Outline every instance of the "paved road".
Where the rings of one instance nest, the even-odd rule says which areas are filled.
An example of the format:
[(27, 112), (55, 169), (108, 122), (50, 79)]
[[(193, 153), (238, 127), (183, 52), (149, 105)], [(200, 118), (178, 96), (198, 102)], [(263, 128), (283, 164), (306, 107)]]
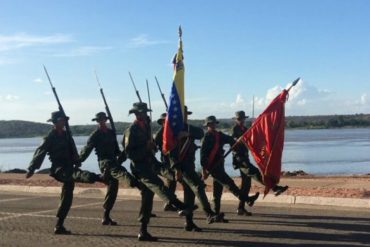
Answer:
[(183, 230), (184, 219), (179, 218), (175, 213), (162, 212), (162, 201), (156, 201), (154, 209), (159, 217), (152, 219), (149, 230), (154, 235), (160, 237), (160, 241), (156, 243), (142, 243), (137, 241), (136, 237), (139, 225), (136, 219), (138, 213), (139, 201), (134, 198), (119, 198), (112, 214), (120, 224), (119, 226), (100, 226), (101, 207), (103, 196), (92, 194), (80, 195), (74, 199), (73, 207), (65, 224), (68, 229), (72, 230), (73, 235), (67, 236), (56, 236), (51, 232), (55, 222), (55, 214), (59, 199), (57, 195), (48, 195), (13, 193), (0, 192), (0, 246), (136, 246), (200, 246), (204, 245), (213, 246), (310, 246), (370, 246), (370, 212), (356, 209), (336, 208), (313, 206), (262, 205), (255, 204), (252, 217), (241, 217), (234, 214), (236, 202), (223, 205), (223, 209), (231, 223), (206, 224), (203, 213), (198, 209), (195, 213), (195, 222), (205, 230), (201, 233), (187, 232)]

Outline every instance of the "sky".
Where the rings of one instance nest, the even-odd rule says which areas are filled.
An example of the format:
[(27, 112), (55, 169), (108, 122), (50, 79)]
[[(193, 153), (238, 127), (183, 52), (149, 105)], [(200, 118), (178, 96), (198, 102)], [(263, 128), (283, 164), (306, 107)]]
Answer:
[(185, 103), (194, 113), (191, 118), (202, 119), (209, 115), (214, 115), (218, 118), (232, 118), (235, 111), (243, 110), (251, 117), (253, 97), (256, 117), (276, 95), (298, 77), (302, 79), (291, 91), (286, 107), (286, 115), (321, 115), (370, 113), (370, 1), (360, 0), (243, 1), (199, 0), (182, 1), (106, 0), (51, 1), (47, 0), (0, 0), (0, 120), (24, 120), (45, 122), (58, 107), (43, 69), (45, 64), (66, 112), (71, 117), (70, 124), (89, 124), (96, 112), (105, 110), (94, 75), (96, 69), (115, 121), (133, 121), (133, 116), (128, 116), (128, 111), (137, 99), (128, 74), (129, 70), (144, 101), (148, 99), (145, 81), (149, 81), (154, 120), (158, 118), (165, 109), (154, 79), (156, 75), (167, 99), (172, 84), (173, 70), (171, 61), (178, 44), (178, 26), (182, 25), (185, 72)]

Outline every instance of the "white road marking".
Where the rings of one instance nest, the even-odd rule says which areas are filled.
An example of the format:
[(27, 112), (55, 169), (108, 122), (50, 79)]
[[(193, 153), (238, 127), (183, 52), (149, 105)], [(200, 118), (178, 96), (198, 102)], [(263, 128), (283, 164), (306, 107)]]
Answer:
[[(23, 216), (31, 216), (38, 217), (39, 215), (39, 214), (51, 212), (58, 210), (56, 209), (52, 209), (50, 210), (46, 210), (34, 212), (28, 213), (13, 213), (14, 214), (12, 215), (1, 218), (0, 217), (0, 221), (2, 221), (10, 219), (17, 218)], [(88, 207), (93, 206), (100, 205), (104, 202), (98, 202), (94, 203), (84, 204), (73, 206), (72, 205), (71, 209), (77, 208)], [(115, 201), (117, 202), (121, 201), (124, 199), (119, 199)], [(9, 213), (9, 214), (13, 214), (11, 213)], [(70, 218), (72, 217), (67, 217)], [(0, 213), (2, 213), (1, 211)], [(53, 217), (55, 217), (54, 215)]]
[(0, 203), (2, 202), (6, 202), (15, 201), (23, 200), (38, 199), (43, 197), (23, 197), (21, 198), (16, 198), (6, 199), (2, 199), (1, 198)]

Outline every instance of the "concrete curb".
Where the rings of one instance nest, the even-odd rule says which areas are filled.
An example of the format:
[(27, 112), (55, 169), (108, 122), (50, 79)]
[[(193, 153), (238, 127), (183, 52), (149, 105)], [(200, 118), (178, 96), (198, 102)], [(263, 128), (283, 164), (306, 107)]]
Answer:
[[(265, 198), (259, 197), (257, 201), (259, 203), (271, 203), (292, 204), (311, 205), (334, 206), (343, 207), (366, 208), (370, 208), (370, 199), (346, 198), (321, 197), (309, 196), (303, 196), (281, 195), (277, 197), (269, 193)], [(25, 192), (43, 194), (59, 194), (61, 190), (61, 187), (26, 186), (20, 185), (0, 185), (0, 191), (13, 192)], [(77, 195), (99, 194), (105, 195), (106, 188), (90, 188), (76, 187), (73, 192)], [(136, 189), (124, 189), (120, 188), (118, 192), (118, 197), (133, 197), (140, 198), (140, 192)], [(234, 195), (228, 192), (223, 193), (222, 200), (225, 201), (238, 201)], [(183, 191), (176, 191), (177, 198), (183, 199)], [(212, 199), (212, 192), (207, 192), (207, 197)], [(154, 196), (156, 200), (160, 199), (156, 196)]]

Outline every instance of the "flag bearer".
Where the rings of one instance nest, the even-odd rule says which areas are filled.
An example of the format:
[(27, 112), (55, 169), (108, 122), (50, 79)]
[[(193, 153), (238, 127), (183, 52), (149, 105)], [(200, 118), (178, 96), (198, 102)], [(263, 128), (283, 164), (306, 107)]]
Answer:
[[(251, 186), (251, 180), (252, 178), (262, 184), (264, 184), (262, 178), (260, 171), (250, 162), (248, 149), (244, 143), (240, 142), (233, 151), (233, 165), (234, 169), (240, 169), (241, 179), (242, 180), (240, 190), (248, 194), (249, 194)], [(244, 111), (237, 111), (234, 118), (235, 122), (236, 122), (232, 130), (232, 137), (236, 140), (246, 132), (248, 128), (245, 125), (245, 120), (249, 117), (246, 116)], [(237, 212), (238, 215), (244, 215), (248, 216), (253, 215), (245, 209), (245, 201), (240, 200)], [(283, 186), (275, 185), (272, 189), (275, 193), (275, 195), (279, 195), (287, 190), (289, 186)]]
[(220, 213), (221, 203), (221, 199), (223, 187), (225, 187), (232, 193), (240, 200), (246, 201), (251, 207), (260, 194), (256, 193), (253, 197), (249, 197), (247, 193), (239, 189), (234, 182), (228, 175), (225, 171), (224, 164), (224, 156), (223, 158), (224, 151), (223, 147), (226, 143), (232, 146), (236, 141), (232, 137), (221, 132), (216, 130), (216, 127), (219, 122), (217, 120), (215, 116), (210, 116), (205, 119), (204, 127), (207, 127), (207, 131), (203, 140), (201, 148), (201, 164), (203, 168), (203, 172), (205, 180), (210, 174), (213, 178), (213, 189), (214, 209), (216, 213)]
[[(198, 199), (201, 207), (205, 213), (209, 224), (215, 222), (223, 222), (223, 214), (219, 215), (212, 211), (211, 207), (205, 192), (205, 185), (195, 170), (195, 155), (198, 147), (195, 143), (195, 140), (201, 140), (204, 135), (203, 129), (188, 124), (188, 115), (192, 114), (185, 105), (184, 110), (184, 127), (178, 136), (178, 144), (174, 150), (172, 150), (170, 154), (172, 165), (177, 172), (177, 179), (181, 181), (184, 189), (184, 203), (190, 208), (194, 207), (195, 195)], [(192, 213), (186, 216), (185, 231), (201, 231), (202, 229), (197, 226), (193, 221), (193, 215)]]

